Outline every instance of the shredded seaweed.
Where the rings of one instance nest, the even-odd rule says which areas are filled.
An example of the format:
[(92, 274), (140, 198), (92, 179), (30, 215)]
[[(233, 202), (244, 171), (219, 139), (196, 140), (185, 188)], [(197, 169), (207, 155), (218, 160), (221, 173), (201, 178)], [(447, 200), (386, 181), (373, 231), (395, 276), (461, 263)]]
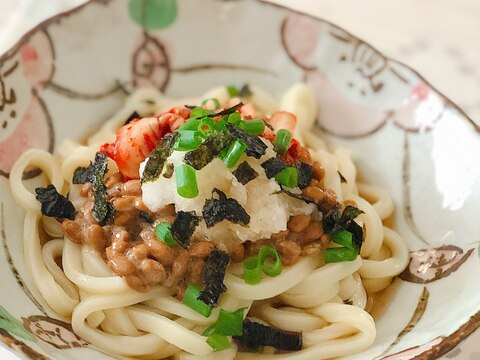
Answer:
[(250, 89), (249, 84), (246, 84), (242, 86), (242, 87), (238, 92), (238, 96), (244, 98), (244, 97), (248, 97), (252, 95), (252, 93)]
[(341, 212), (338, 205), (337, 205), (325, 216), (322, 223), (324, 231), (329, 234), (334, 234), (342, 230), (346, 230), (352, 233), (352, 238), (353, 242), (358, 248), (360, 250), (362, 245), (363, 239), (363, 231), (362, 227), (357, 224), (354, 220), (357, 216), (365, 212), (353, 206), (349, 205)]
[(192, 110), (198, 107), (199, 106), (193, 105), (184, 105), (184, 107), (189, 109)]
[(242, 161), (244, 162), (240, 163), (235, 171), (233, 171), (233, 174), (236, 178), (242, 185), (246, 185), (249, 182), (257, 177), (258, 177), (258, 173), (249, 165), (247, 161)]
[(298, 162), (297, 166), (298, 174), (298, 186), (301, 190), (302, 189), (306, 188), (310, 183), (313, 177), (312, 166), (303, 162)]
[(90, 180), (92, 182), (94, 195), (93, 213), (99, 224), (104, 225), (109, 221), (113, 219), (115, 212), (113, 205), (107, 201), (107, 193), (106, 188), (103, 182), (104, 177), (107, 171), (107, 154), (96, 152), (95, 160), (92, 166), (92, 172)]
[(227, 220), (233, 223), (245, 225), (249, 224), (250, 220), (250, 217), (243, 207), (239, 204), (237, 200), (232, 198), (228, 198), (221, 190), (214, 188), (212, 192), (218, 195), (218, 199), (212, 198), (206, 200), (203, 210), (203, 218), (208, 228), (209, 228), (222, 221)]
[(345, 177), (344, 177), (340, 171), (337, 171), (341, 181), (341, 183), (346, 183), (347, 181)]
[(233, 136), (243, 141), (247, 146), (246, 152), (247, 156), (250, 156), (258, 159), (266, 153), (267, 145), (262, 141), (260, 137), (247, 134), (246, 132), (242, 130), (231, 124), (226, 124), (226, 127)]
[(200, 221), (200, 217), (196, 216), (195, 212), (190, 212), (178, 211), (176, 216), (171, 226), (170, 230), (173, 237), (183, 248), (188, 248), (190, 242), (190, 238), (194, 232)]
[(218, 249), (213, 249), (213, 251), (208, 255), (202, 275), (203, 280), (206, 285), (199, 295), (197, 299), (212, 307), (216, 307), (220, 295), (228, 289), (224, 284), (224, 280), (226, 268), (229, 262), (229, 255), (225, 252)]
[(303, 342), (301, 333), (289, 333), (255, 322), (245, 319), (243, 323), (243, 332), (241, 336), (234, 336), (233, 338), (242, 345), (245, 346), (249, 349), (255, 348), (259, 346), (269, 346), (286, 351), (298, 351), (302, 349)]
[(220, 152), (234, 140), (234, 137), (228, 132), (218, 132), (208, 137), (197, 149), (187, 152), (184, 157), (183, 161), (193, 167), (194, 169), (199, 170), (207, 165), (216, 157), (220, 154)]
[(143, 211), (140, 211), (138, 215), (138, 216), (140, 220), (149, 224), (153, 224), (155, 220), (154, 218), (147, 213)]
[(141, 117), (137, 112), (138, 111), (134, 111), (127, 119), (124, 124), (125, 125), (129, 124), (132, 121), (138, 118), (142, 118)]
[(167, 158), (172, 154), (174, 145), (178, 139), (179, 133), (176, 132), (163, 137), (159, 142), (156, 147), (152, 152), (149, 157), (144, 169), (142, 176), (141, 182), (143, 183), (153, 181), (159, 177), (162, 172)]
[(273, 157), (260, 164), (265, 169), (265, 173), (268, 179), (272, 178), (278, 173), (287, 167), (287, 166), (284, 162), (277, 158)]
[(208, 117), (215, 118), (213, 117), (223, 116), (231, 114), (235, 112), (244, 105), (243, 102), (241, 102), (237, 104), (229, 108), (228, 108), (216, 113), (205, 115)]
[(168, 179), (172, 177), (174, 172), (174, 165), (171, 163), (167, 163), (165, 166), (165, 171), (163, 175), (163, 177), (167, 178)]
[(92, 162), (90, 162), (90, 164), (86, 167), (78, 167), (74, 172), (73, 178), (72, 181), (73, 184), (84, 184), (88, 182), (93, 182), (93, 174), (94, 170)]
[(35, 189), (36, 198), (41, 204), (41, 213), (46, 216), (50, 217), (61, 218), (67, 219), (74, 220), (75, 216), (75, 209), (73, 205), (67, 198), (62, 195), (58, 193), (54, 185), (51, 184), (44, 188), (40, 187)]

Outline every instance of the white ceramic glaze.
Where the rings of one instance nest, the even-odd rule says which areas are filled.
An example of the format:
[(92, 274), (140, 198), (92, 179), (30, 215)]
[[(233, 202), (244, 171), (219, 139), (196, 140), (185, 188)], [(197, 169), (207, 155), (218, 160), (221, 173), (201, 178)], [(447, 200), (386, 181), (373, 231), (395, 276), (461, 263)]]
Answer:
[(395, 282), (386, 312), (377, 320), (378, 335), (373, 348), (351, 359), (406, 359), (415, 357), (433, 359), (450, 350), (480, 326), (480, 273), (478, 204), (480, 200), (480, 145), (479, 126), (411, 69), (385, 57), (363, 41), (327, 22), (280, 7), (254, 0), (217, 1), (160, 0), (161, 13), (150, 22), (138, 24), (132, 17), (135, 1), (94, 0), (83, 6), (45, 22), (25, 36), (13, 49), (0, 57), (0, 254), (0, 340), (14, 351), (29, 359), (62, 359), (109, 358), (96, 352), (72, 333), (68, 324), (55, 318), (43, 303), (33, 301), (36, 291), (23, 263), (21, 245), (23, 213), (15, 204), (9, 192), (8, 176), (12, 163), (29, 147), (39, 147), (50, 151), (66, 137), (80, 138), (94, 129), (121, 105), (127, 91), (140, 86), (155, 86), (170, 96), (192, 96), (217, 85), (250, 83), (259, 85), (279, 97), (293, 82), (304, 81), (314, 89), (320, 108), (316, 131), (324, 134), (331, 146), (344, 145), (351, 149), (362, 180), (385, 187), (393, 196), (396, 207), (394, 227), (407, 241), (412, 252), (409, 267)]

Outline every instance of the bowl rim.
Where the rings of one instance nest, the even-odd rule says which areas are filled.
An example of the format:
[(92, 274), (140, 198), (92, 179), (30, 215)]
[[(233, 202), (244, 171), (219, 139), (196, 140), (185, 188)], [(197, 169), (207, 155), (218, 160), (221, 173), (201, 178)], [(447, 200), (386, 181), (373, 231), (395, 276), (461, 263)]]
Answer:
[[(480, 134), (480, 123), (476, 123), (463, 109), (431, 83), (416, 70), (410, 66), (385, 54), (367, 41), (342, 27), (322, 17), (299, 10), (296, 10), (284, 5), (273, 3), (267, 0), (248, 0), (248, 1), (287, 10), (293, 13), (308, 17), (311, 19), (325, 23), (357, 40), (382, 56), (387, 61), (398, 65), (412, 72), (419, 80), (423, 82), (441, 98), (445, 103), (446, 107), (450, 106), (458, 112), (459, 116), (471, 124), (476, 132)], [(61, 12), (42, 21), (23, 34), (8, 50), (0, 54), (0, 67), (6, 61), (16, 54), (18, 50), (22, 45), (26, 44), (35, 33), (39, 31), (46, 30), (50, 25), (58, 22), (62, 19), (71, 16), (94, 3), (107, 5), (114, 0), (87, 0), (87, 1), (68, 10)], [(451, 350), (472, 334), (475, 330), (480, 329), (480, 310), (473, 315), (455, 331), (449, 335), (442, 338), (441, 342), (417, 355), (431, 359), (438, 358)]]

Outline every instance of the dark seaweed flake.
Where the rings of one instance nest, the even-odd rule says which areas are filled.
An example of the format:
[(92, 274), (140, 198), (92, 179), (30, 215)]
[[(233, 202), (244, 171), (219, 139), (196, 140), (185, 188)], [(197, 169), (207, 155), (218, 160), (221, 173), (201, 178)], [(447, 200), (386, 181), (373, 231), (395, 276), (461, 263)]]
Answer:
[(229, 108), (228, 108), (216, 113), (205, 115), (208, 117), (214, 118), (215, 117), (219, 116), (223, 116), (231, 114), (235, 112), (244, 105), (241, 101), (240, 103), (237, 104)]
[(134, 111), (127, 119), (124, 124), (125, 125), (129, 124), (132, 121), (138, 118), (142, 118), (141, 117), (137, 112), (138, 111)]
[(173, 237), (183, 248), (188, 248), (190, 242), (190, 238), (194, 232), (200, 221), (200, 217), (196, 216), (194, 212), (190, 212), (178, 211), (176, 216), (171, 226), (170, 230)]
[(297, 165), (298, 173), (298, 186), (301, 190), (302, 189), (306, 188), (310, 184), (313, 174), (312, 170), (312, 166), (303, 162), (299, 162)]
[(273, 178), (276, 174), (286, 168), (287, 166), (284, 162), (277, 158), (273, 157), (260, 164), (265, 169), (265, 173), (268, 179), (269, 179)]
[(363, 231), (362, 227), (357, 224), (354, 220), (357, 216), (363, 213), (363, 211), (355, 207), (350, 205), (345, 208), (341, 214), (337, 204), (325, 217), (322, 223), (324, 231), (329, 234), (333, 234), (337, 232), (342, 230), (346, 230), (352, 233), (353, 242), (360, 250), (362, 245), (363, 239)]
[(340, 171), (337, 171), (341, 181), (341, 183), (346, 183), (347, 181), (345, 177), (344, 177)]
[(255, 348), (258, 346), (270, 346), (280, 350), (291, 351), (298, 351), (302, 349), (303, 342), (301, 333), (287, 333), (262, 324), (245, 319), (243, 323), (243, 332), (241, 336), (235, 336), (232, 338), (249, 348)]
[(229, 256), (226, 252), (216, 249), (215, 249), (208, 255), (202, 275), (203, 280), (206, 285), (199, 295), (197, 299), (212, 307), (216, 306), (221, 293), (227, 291), (227, 287), (223, 284), (226, 268), (229, 262)]
[(267, 145), (262, 141), (260, 137), (247, 134), (246, 132), (242, 130), (231, 124), (226, 124), (226, 127), (233, 136), (243, 141), (247, 146), (246, 152), (247, 156), (250, 156), (258, 159), (266, 153)]
[(41, 213), (46, 216), (58, 218), (63, 218), (67, 219), (74, 220), (75, 216), (75, 209), (73, 205), (67, 198), (62, 195), (58, 193), (54, 185), (51, 184), (44, 188), (40, 187), (35, 189), (36, 198), (41, 204)]
[(227, 220), (233, 223), (245, 225), (249, 224), (250, 220), (250, 217), (243, 207), (235, 199), (226, 197), (225, 193), (215, 188), (212, 192), (217, 194), (219, 198), (218, 199), (212, 198), (206, 200), (203, 210), (203, 218), (208, 228), (209, 228), (222, 221)]
[(243, 161), (237, 168), (233, 173), (233, 174), (242, 185), (246, 185), (249, 182), (257, 177), (258, 177), (258, 173), (249, 165), (247, 161)]
[(97, 152), (95, 157), (95, 161), (92, 165), (92, 173), (90, 181), (92, 182), (94, 195), (94, 199), (93, 212), (94, 216), (101, 225), (103, 225), (113, 218), (115, 213), (115, 210), (112, 204), (107, 201), (107, 193), (106, 188), (103, 182), (104, 177), (107, 171), (107, 156), (105, 153), (103, 154)]
[(140, 211), (138, 215), (138, 216), (140, 220), (149, 224), (154, 224), (152, 223), (156, 220), (154, 218), (147, 213), (143, 211)]
[(72, 181), (73, 184), (84, 184), (88, 182), (92, 182), (93, 180), (93, 174), (94, 170), (93, 165), (90, 161), (90, 164), (86, 167), (79, 167), (75, 170)]
[(220, 154), (220, 152), (234, 140), (234, 138), (230, 133), (226, 132), (219, 132), (208, 137), (197, 149), (187, 152), (184, 157), (183, 161), (191, 166), (197, 170), (201, 169), (207, 165), (216, 157)]
[(179, 133), (176, 132), (163, 137), (159, 142), (156, 147), (152, 152), (149, 157), (144, 169), (141, 179), (142, 183), (156, 180), (159, 177), (163, 170), (163, 168), (167, 158), (172, 154), (174, 145), (178, 139)]
[(242, 86), (242, 87), (238, 92), (238, 96), (243, 97), (248, 97), (252, 95), (252, 93), (249, 87), (249, 84), (246, 84)]

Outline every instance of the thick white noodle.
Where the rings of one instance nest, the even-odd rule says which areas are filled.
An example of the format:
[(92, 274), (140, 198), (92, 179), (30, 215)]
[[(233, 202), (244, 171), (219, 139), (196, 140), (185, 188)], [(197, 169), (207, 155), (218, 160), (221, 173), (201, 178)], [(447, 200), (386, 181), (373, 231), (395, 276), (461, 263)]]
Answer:
[[(186, 99), (171, 99), (154, 89), (144, 89), (134, 92), (126, 101), (124, 107), (87, 140), (87, 147), (71, 140), (66, 141), (56, 150), (57, 158), (42, 150), (30, 150), (23, 154), (14, 166), (10, 176), (11, 191), (18, 204), (26, 210), (23, 247), (26, 265), (43, 299), (57, 315), (71, 321), (75, 332), (98, 349), (122, 359), (158, 359), (173, 356), (178, 360), (223, 359), (326, 359), (358, 353), (368, 348), (374, 341), (376, 333), (374, 321), (366, 311), (367, 294), (382, 290), (404, 269), (408, 261), (408, 250), (402, 238), (382, 223), (394, 210), (393, 201), (388, 192), (378, 187), (356, 182), (356, 168), (347, 149), (341, 148), (329, 153), (324, 141), (311, 130), (318, 111), (313, 95), (305, 85), (299, 84), (289, 89), (280, 103), (262, 89), (252, 86), (249, 98), (259, 112), (267, 114), (280, 110), (295, 112), (298, 119), (295, 136), (311, 148), (312, 160), (320, 162), (325, 171), (323, 186), (336, 192), (339, 203), (352, 199), (364, 213), (355, 220), (364, 230), (364, 241), (360, 255), (353, 261), (324, 265), (322, 250), (304, 257), (294, 265), (286, 267), (278, 277), (265, 277), (257, 286), (244, 283), (242, 264), (233, 264), (228, 268), (224, 281), (228, 289), (209, 318), (203, 317), (173, 297), (167, 289), (155, 288), (145, 293), (140, 293), (130, 289), (125, 281), (110, 270), (99, 253), (85, 246), (80, 246), (63, 237), (60, 224), (56, 220), (41, 216), (39, 204), (22, 179), (23, 171), (36, 167), (40, 168), (48, 180), (63, 194), (70, 193), (70, 198), (76, 206), (82, 202), (79, 192), (80, 186), (70, 184), (76, 167), (88, 165), (93, 159), (99, 145), (114, 140), (116, 131), (135, 110), (142, 116), (152, 116), (177, 105), (191, 104), (198, 105), (205, 99), (216, 98), (225, 103), (233, 101), (224, 87), (215, 88), (198, 98)], [(201, 334), (206, 327), (215, 322), (221, 309), (232, 311), (244, 307), (250, 318), (286, 331), (302, 332), (304, 348), (297, 352), (276, 354), (268, 346), (261, 354), (239, 353), (235, 345), (227, 351), (214, 353)], [(40, 240), (40, 222), (51, 240), (45, 243)], [(109, 172), (116, 171), (116, 165), (109, 161)], [(63, 270), (55, 261), (62, 257)], [(346, 181), (342, 183), (339, 171)]]

